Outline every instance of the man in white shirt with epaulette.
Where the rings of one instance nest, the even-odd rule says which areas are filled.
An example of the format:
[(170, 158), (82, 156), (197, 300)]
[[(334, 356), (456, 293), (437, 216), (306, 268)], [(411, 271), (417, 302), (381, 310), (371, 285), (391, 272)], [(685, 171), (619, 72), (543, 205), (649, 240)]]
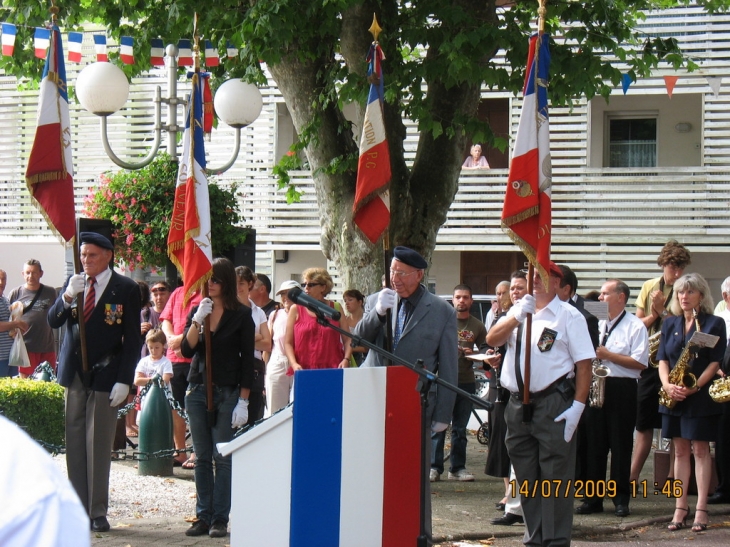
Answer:
[[(511, 308), (507, 315), (498, 321), (488, 333), (487, 343), (494, 347), (508, 344), (501, 376), (501, 385), (512, 393), (505, 414), (507, 425), (506, 443), (516, 474), (516, 489), (520, 492), (526, 528), (523, 543), (531, 545), (570, 545), (572, 525), (576, 444), (574, 434), (587, 400), (591, 377), (591, 363), (595, 355), (585, 320), (578, 310), (556, 297), (556, 290), (562, 275), (561, 270), (551, 261), (546, 285), (537, 272), (534, 277), (534, 296), (527, 294)], [(530, 405), (523, 405), (525, 370), (524, 357), (529, 347), (531, 358), (530, 389)], [(528, 313), (534, 313), (530, 340), (526, 339), (525, 319)]]

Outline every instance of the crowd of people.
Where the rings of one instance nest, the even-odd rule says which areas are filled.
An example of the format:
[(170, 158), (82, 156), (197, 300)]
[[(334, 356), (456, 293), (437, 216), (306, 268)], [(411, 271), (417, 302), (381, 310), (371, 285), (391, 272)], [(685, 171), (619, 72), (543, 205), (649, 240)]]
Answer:
[[(552, 263), (544, 276), (519, 270), (495, 286), (496, 297), (484, 323), (469, 313), (474, 301), (470, 286), (460, 284), (453, 288), (452, 304), (431, 294), (422, 282), (428, 263), (418, 252), (397, 246), (389, 271), (389, 286), (367, 297), (354, 288), (343, 292), (343, 305), (328, 298), (335, 284), (325, 268), (307, 268), (299, 281), (283, 281), (273, 296), (270, 278), (224, 259), (215, 259), (205, 298), (199, 291), (186, 301), (181, 288), (173, 289), (164, 281), (134, 283), (111, 270), (112, 243), (99, 234), (81, 233), (82, 273), (71, 276), (59, 293), (39, 283), (44, 271), (36, 260), (27, 260), (23, 270), (24, 283), (9, 295), (24, 308), (20, 318), (10, 319), (8, 300), (0, 297), (0, 375), (29, 375), (42, 360), (57, 364), (52, 328), (66, 327), (58, 361), (58, 380), (67, 390), (66, 422), (68, 475), (89, 517), (92, 531), (107, 531), (109, 453), (137, 433), (134, 416), (116, 420), (117, 408), (134, 399), (133, 391), (159, 375), (188, 417), (188, 423), (173, 411), (175, 464), (194, 470), (197, 518), (186, 535), (226, 536), (231, 500), (231, 459), (218, 453), (217, 443), (230, 441), (237, 430), (292, 403), (295, 371), (387, 365), (381, 353), (350, 345), (350, 339), (325, 325), (325, 321), (410, 361), (422, 359), (426, 368), (467, 393), (476, 394), (475, 365), (487, 371), (492, 408), (485, 474), (504, 479), (504, 497), (495, 503), (503, 515), (491, 521), (498, 526), (525, 522), (528, 544), (569, 544), (573, 515), (603, 512), (606, 498), (613, 503), (616, 516), (626, 517), (656, 430), (672, 442), (668, 483), (677, 500), (669, 531), (682, 530), (691, 511), (688, 505), (691, 459), (697, 496), (692, 531), (707, 530), (707, 503), (730, 503), (730, 471), (724, 457), (716, 458), (719, 484), (714, 495), (709, 495), (712, 466), (710, 443), (716, 441), (718, 455), (730, 453), (730, 420), (724, 406), (710, 398), (709, 385), (727, 371), (730, 310), (714, 304), (707, 281), (697, 273), (683, 274), (690, 261), (689, 250), (675, 241), (667, 242), (657, 260), (663, 275), (645, 282), (635, 301), (636, 315), (628, 311), (632, 298), (627, 283), (613, 277), (581, 299), (576, 276), (569, 267)], [(472, 401), (435, 385), (429, 395), (425, 485), (440, 480), (446, 470), (444, 450), (448, 425), (451, 424), (448, 480), (474, 481), (465, 458)], [(9, 331), (24, 335), (31, 363), (27, 370), (8, 367)], [(570, 495), (530, 496), (534, 485), (545, 482), (569, 484), (584, 486)], [(289, 299), (289, 291), (297, 287), (319, 305), (342, 313), (337, 321)], [(92, 374), (85, 372), (78, 353), (78, 317), (84, 315)], [(214, 421), (206, 392), (207, 359), (211, 359)], [(730, 276), (722, 285), (723, 303), (730, 301)], [(584, 303), (595, 298), (606, 305), (588, 312)], [(205, 347), (204, 324), (209, 324), (210, 349)], [(0, 296), (5, 288), (6, 274), (0, 269)], [(528, 379), (524, 369), (527, 354), (532, 368)], [(524, 327), (531, 314), (531, 339)], [(429, 508), (425, 525), (430, 532)], [(192, 449), (185, 440), (189, 430)]]

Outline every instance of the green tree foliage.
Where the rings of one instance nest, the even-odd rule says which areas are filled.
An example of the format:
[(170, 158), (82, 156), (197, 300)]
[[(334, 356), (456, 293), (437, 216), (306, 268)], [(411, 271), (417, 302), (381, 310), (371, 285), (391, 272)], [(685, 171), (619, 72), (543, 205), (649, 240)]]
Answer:
[[(101, 176), (101, 185), (91, 189), (84, 202), (84, 215), (90, 217), (111, 220), (114, 227), (115, 249), (115, 261), (119, 266), (123, 263), (132, 270), (138, 267), (160, 267), (166, 265), (167, 253), (167, 237), (170, 225), (178, 166), (167, 154), (161, 154), (148, 166), (136, 171), (123, 170), (115, 173), (106, 173)], [(246, 232), (238, 228), (243, 220), (240, 215), (235, 184), (229, 189), (221, 188), (210, 178), (209, 185), (213, 254), (220, 255), (244, 241)]]
[[(357, 145), (341, 107), (354, 100), (360, 107), (357, 123), (361, 121), (367, 89), (365, 56), (373, 37), (367, 32), (375, 12), (384, 30), (379, 39), (387, 57), (383, 67), (386, 90), (385, 120), (391, 156), (391, 245), (409, 244), (429, 256), (457, 189), (463, 152), (470, 141), (505, 149), (507, 142), (494, 136), (488, 125), (476, 119), (481, 88), (519, 92), (523, 84), (528, 35), (536, 29), (538, 0), (417, 0), (220, 0), (203, 5), (196, 1), (146, 2), (139, 0), (66, 0), (61, 4), (60, 25), (69, 30), (89, 21), (104, 25), (114, 39), (126, 34), (135, 37), (137, 65), (123, 67), (128, 74), (149, 68), (149, 40), (159, 37), (170, 43), (193, 34), (193, 13), (199, 9), (199, 32), (223, 50), (228, 39), (240, 48), (239, 58), (212, 70), (216, 76), (235, 76), (263, 82), (262, 60), (287, 103), (314, 178), (319, 206), (322, 250), (328, 258), (336, 261), (347, 285), (375, 289), (381, 272), (378, 249), (368, 243), (353, 229), (351, 212), (356, 179)], [(658, 66), (695, 68), (693, 61), (685, 59), (673, 38), (642, 35), (637, 26), (646, 11), (695, 4), (710, 12), (727, 9), (730, 0), (606, 0), (582, 2), (565, 0), (547, 3), (546, 31), (562, 38), (551, 44), (552, 60), (549, 96), (553, 104), (568, 104), (577, 97), (607, 96), (620, 82), (621, 74), (610, 58), (625, 61), (633, 78), (645, 76)], [(0, 69), (24, 78), (37, 79), (42, 65), (33, 59), (29, 28), (19, 32), (16, 56), (0, 58)], [(3, 0), (2, 20), (35, 27), (48, 16), (45, 6), (35, 0)], [(420, 132), (414, 163), (405, 163), (403, 117), (416, 121)], [(505, 51), (506, 67), (496, 60), (498, 51)]]

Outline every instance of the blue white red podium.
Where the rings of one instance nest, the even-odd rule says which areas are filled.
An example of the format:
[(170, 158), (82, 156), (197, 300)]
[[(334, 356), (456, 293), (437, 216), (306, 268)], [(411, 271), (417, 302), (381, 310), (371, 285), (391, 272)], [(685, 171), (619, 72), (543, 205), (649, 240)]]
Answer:
[(400, 547), (415, 545), (419, 532), (420, 408), (416, 374), (403, 367), (395, 367), (304, 371), (296, 373), (294, 404), (221, 448), (223, 455), (233, 454), (233, 474), (231, 525), (231, 546), (265, 545), (270, 547)]

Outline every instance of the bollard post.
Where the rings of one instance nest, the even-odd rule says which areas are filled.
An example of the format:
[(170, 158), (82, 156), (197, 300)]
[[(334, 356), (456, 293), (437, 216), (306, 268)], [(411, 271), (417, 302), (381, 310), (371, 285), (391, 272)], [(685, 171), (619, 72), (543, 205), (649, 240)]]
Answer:
[[(145, 395), (140, 415), (139, 430), (139, 453), (150, 454), (163, 450), (169, 450), (173, 448), (173, 430), (171, 410), (159, 381), (155, 381)], [(138, 469), (139, 475), (146, 476), (173, 476), (173, 460), (171, 456), (162, 458), (158, 457), (143, 458), (139, 460)]]

